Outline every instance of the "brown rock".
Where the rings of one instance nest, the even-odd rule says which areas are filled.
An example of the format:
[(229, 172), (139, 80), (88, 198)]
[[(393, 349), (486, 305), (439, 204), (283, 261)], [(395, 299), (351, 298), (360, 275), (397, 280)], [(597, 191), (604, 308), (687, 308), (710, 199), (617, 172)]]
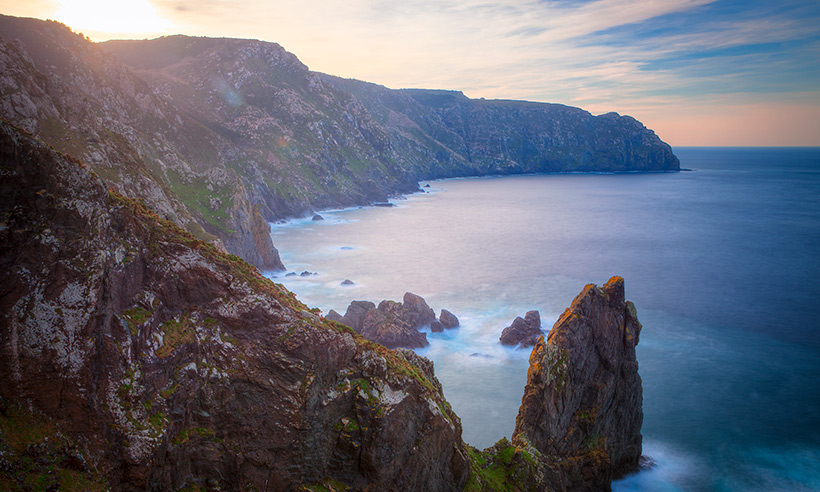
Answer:
[(528, 311), (524, 318), (516, 317), (511, 325), (504, 329), (499, 339), (502, 344), (507, 345), (516, 345), (521, 348), (533, 346), (542, 335), (540, 315), (538, 311)]
[(539, 339), (531, 354), (527, 382), (513, 437), (515, 444), (531, 447), (545, 457), (547, 487), (559, 490), (609, 490), (611, 480), (638, 469), (641, 454), (642, 390), (635, 353), (641, 328), (633, 303), (625, 301), (623, 278), (613, 277), (601, 289), (591, 284), (586, 286), (556, 323), (546, 339)]
[(435, 313), (428, 305), (424, 299), (420, 296), (408, 292), (404, 294), (402, 308), (404, 312), (403, 318), (414, 328), (419, 328), (429, 324), (436, 319)]
[(430, 326), (431, 332), (436, 333), (443, 332), (444, 328), (444, 327), (441, 322), (435, 320), (430, 323)]
[[(145, 204), (106, 190), (102, 182), (77, 162), (60, 155), (0, 122), (0, 286), (0, 418), (5, 426), (11, 408), (25, 409), (63, 435), (48, 442), (82, 442), (61, 454), (80, 453), (64, 462), (85, 474), (91, 466), (111, 490), (176, 490), (187, 487), (214, 490), (297, 490), (315, 488), (328, 481), (341, 482), (352, 490), (462, 490), (469, 473), (459, 422), (444, 399), (427, 360), (386, 349), (315, 315), (288, 291), (261, 276), (256, 269), (156, 216)], [(21, 450), (3, 448), (3, 468), (24, 471), (18, 464), (49, 460), (50, 445)], [(59, 475), (62, 465), (57, 462), (50, 473)]]
[(449, 311), (443, 308), (440, 313), (439, 320), (443, 326), (443, 327), (448, 329), (457, 327), (460, 323), (457, 317)]

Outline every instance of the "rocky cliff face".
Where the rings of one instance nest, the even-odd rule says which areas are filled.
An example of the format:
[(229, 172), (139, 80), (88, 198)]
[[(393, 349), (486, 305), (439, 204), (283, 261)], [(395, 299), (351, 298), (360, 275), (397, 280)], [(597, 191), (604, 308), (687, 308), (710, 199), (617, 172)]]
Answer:
[(227, 138), (201, 124), (171, 101), (158, 94), (126, 66), (106, 54), (97, 46), (59, 23), (0, 16), (0, 115), (61, 151), (79, 158), (124, 195), (143, 199), (161, 216), (175, 222), (200, 238), (241, 256), (258, 267), (266, 269), (284, 269), (267, 233), (267, 223), (255, 205), (242, 176), (250, 171), (241, 168), (246, 163), (252, 168), (252, 157), (241, 151)]
[(17, 489), (28, 483), (47, 483), (56, 488), (81, 482), (89, 490), (176, 490), (183, 487), (213, 490), (286, 490), (318, 485), (381, 490), (459, 490), (469, 476), (459, 420), (451, 411), (432, 372), (432, 364), (409, 352), (394, 352), (364, 339), (342, 326), (317, 317), (282, 287), (260, 276), (253, 267), (182, 230), (137, 201), (110, 190), (84, 166), (2, 123), (0, 132), (0, 429), (4, 488)]
[(541, 337), (531, 353), (527, 382), (513, 437), (513, 442), (542, 456), (546, 467), (544, 482), (548, 487), (557, 490), (609, 490), (611, 480), (637, 469), (641, 454), (642, 390), (635, 353), (641, 329), (633, 303), (624, 300), (624, 283), (621, 277), (613, 277), (601, 288), (591, 284), (586, 286), (552, 328), (546, 340)]
[(59, 23), (0, 16), (0, 114), (59, 150), (80, 158), (124, 195), (143, 199), (162, 216), (264, 269), (282, 268), (263, 223), (320, 209), (383, 202), (391, 195), (416, 191), (418, 179), (539, 172), (677, 170), (680, 165), (668, 146), (636, 120), (612, 114), (595, 117), (582, 110), (559, 105), (468, 99), (460, 93), (444, 91), (400, 91), (312, 72), (278, 44), (249, 40), (171, 36), (148, 41), (117, 41), (96, 45)]

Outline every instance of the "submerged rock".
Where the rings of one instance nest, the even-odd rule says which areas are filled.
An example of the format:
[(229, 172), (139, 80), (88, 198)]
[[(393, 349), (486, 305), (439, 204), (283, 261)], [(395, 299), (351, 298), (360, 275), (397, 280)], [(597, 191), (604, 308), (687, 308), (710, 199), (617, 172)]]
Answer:
[(312, 217), (312, 221), (323, 221), (325, 220), (320, 214), (316, 214)]
[(545, 484), (548, 489), (563, 490), (610, 490), (610, 481), (638, 469), (642, 446), (642, 389), (635, 352), (641, 329), (633, 303), (624, 300), (624, 279), (614, 276), (602, 288), (588, 284), (557, 321), (546, 339), (540, 338), (532, 351), (527, 382), (512, 441), (541, 455), (545, 466)]
[(541, 325), (540, 314), (536, 310), (527, 312), (524, 318), (516, 317), (512, 324), (504, 329), (499, 339), (502, 344), (507, 345), (516, 345), (520, 348), (534, 346), (538, 339), (544, 333), (540, 330)]
[(345, 286), (352, 286), (356, 284), (352, 281), (348, 279), (344, 279), (340, 284), (340, 285)]
[(441, 324), (442, 324), (444, 328), (454, 328), (460, 325), (458, 318), (453, 314), (449, 311), (445, 309), (442, 309), (439, 316), (439, 320)]

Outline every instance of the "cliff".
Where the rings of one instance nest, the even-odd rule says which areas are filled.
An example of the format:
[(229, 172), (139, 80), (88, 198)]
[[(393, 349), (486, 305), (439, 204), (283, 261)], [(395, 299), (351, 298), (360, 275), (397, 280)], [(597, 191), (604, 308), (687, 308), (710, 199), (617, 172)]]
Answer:
[(458, 176), (551, 172), (679, 170), (679, 163), (668, 146), (636, 120), (612, 113), (595, 117), (581, 109), (552, 104), (474, 100), (452, 91), (396, 90), (313, 72), (278, 44), (253, 40), (172, 36), (151, 40), (92, 43), (60, 23), (0, 16), (0, 114), (59, 150), (82, 159), (109, 184), (128, 197), (144, 199), (156, 212), (198, 236), (265, 269), (283, 269), (264, 223), (317, 210), (383, 202), (390, 196), (418, 191), (418, 180)]
[(62, 152), (80, 158), (110, 185), (126, 196), (143, 199), (162, 217), (173, 221), (195, 235), (245, 259), (262, 269), (284, 269), (268, 233), (268, 225), (249, 193), (244, 176), (252, 172), (253, 159), (234, 145), (230, 140), (197, 121), (171, 101), (158, 94), (126, 66), (104, 53), (98, 46), (59, 23), (0, 16), (0, 115)]
[[(488, 450), (478, 451), (461, 441), (461, 423), (444, 398), (431, 362), (407, 350), (391, 350), (367, 340), (340, 323), (321, 318), (282, 287), (261, 276), (254, 267), (162, 219), (145, 204), (111, 190), (82, 163), (57, 152), (4, 122), (0, 122), (0, 437), (0, 489), (27, 490), (35, 483), (49, 490), (76, 486), (84, 490), (323, 490), (606, 490), (610, 479), (635, 469), (641, 450), (641, 389), (634, 349), (640, 330), (633, 305), (624, 300), (623, 280), (615, 276), (602, 288), (587, 286), (532, 353), (528, 379), (512, 442), (504, 439)], [(418, 297), (407, 293), (404, 301), (417, 324), (435, 314)]]
[(319, 318), (282, 287), (262, 277), (252, 266), (187, 233), (139, 202), (110, 190), (83, 165), (3, 123), (0, 127), (0, 430), (0, 488), (17, 491), (35, 483), (54, 488), (78, 485), (88, 490), (176, 490), (183, 487), (216, 490), (286, 490), (309, 486), (348, 486), (358, 490), (459, 490), (468, 478), (469, 464), (461, 439), (460, 421), (451, 411), (432, 372), (432, 364), (410, 352), (392, 351), (364, 339), (344, 326)]
[(633, 303), (624, 300), (624, 279), (614, 276), (602, 288), (588, 284), (558, 320), (546, 339), (541, 338), (532, 351), (526, 385), (513, 436), (513, 442), (545, 458), (545, 483), (549, 489), (573, 491), (609, 490), (611, 480), (637, 470), (641, 453), (642, 389), (635, 352), (641, 329)]

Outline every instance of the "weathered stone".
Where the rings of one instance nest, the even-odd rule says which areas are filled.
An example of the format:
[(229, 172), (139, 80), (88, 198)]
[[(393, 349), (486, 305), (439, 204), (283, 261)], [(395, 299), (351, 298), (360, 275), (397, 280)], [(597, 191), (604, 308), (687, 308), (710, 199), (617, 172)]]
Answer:
[(499, 339), (502, 344), (507, 345), (516, 345), (520, 348), (532, 346), (537, 342), (538, 338), (542, 336), (540, 315), (538, 311), (528, 311), (524, 318), (516, 317), (511, 325), (504, 329)]
[(351, 280), (347, 279), (346, 279), (340, 283), (340, 285), (345, 286), (352, 286), (356, 284)]
[(436, 319), (435, 313), (428, 305), (424, 299), (420, 296), (408, 292), (404, 294), (402, 308), (404, 312), (403, 318), (414, 328), (419, 328), (429, 324)]
[[(229, 256), (157, 216), (142, 203), (112, 192), (86, 168), (0, 123), (0, 286), (0, 416), (5, 430), (12, 407), (33, 413), (63, 435), (49, 441), (55, 445), (66, 440), (83, 444), (73, 448), (79, 457), (56, 463), (50, 472), (56, 478), (66, 466), (71, 477), (94, 470), (111, 490), (178, 490), (186, 487), (213, 490), (300, 490), (331, 482), (353, 490), (461, 490), (470, 474), (459, 422), (443, 398), (428, 361), (381, 347), (317, 316), (285, 290), (236, 257)], [(37, 446), (27, 446), (23, 455), (4, 445), (2, 469), (28, 473), (30, 463), (53, 459), (50, 446), (35, 435)]]
[(610, 490), (610, 480), (638, 469), (641, 454), (642, 390), (635, 353), (641, 329), (633, 303), (625, 301), (623, 278), (613, 276), (601, 289), (592, 284), (587, 285), (558, 320), (546, 339), (540, 338), (531, 354), (527, 382), (513, 437), (515, 443), (522, 446), (531, 446), (546, 458), (546, 486), (556, 490)]
[(439, 333), (444, 331), (444, 327), (441, 322), (435, 320), (430, 323), (430, 326), (431, 332), (435, 333)]
[(443, 308), (440, 313), (439, 320), (444, 328), (454, 328), (460, 325), (458, 318), (453, 314), (449, 311)]
[(325, 219), (320, 214), (316, 214), (312, 217), (312, 221), (324, 221)]

